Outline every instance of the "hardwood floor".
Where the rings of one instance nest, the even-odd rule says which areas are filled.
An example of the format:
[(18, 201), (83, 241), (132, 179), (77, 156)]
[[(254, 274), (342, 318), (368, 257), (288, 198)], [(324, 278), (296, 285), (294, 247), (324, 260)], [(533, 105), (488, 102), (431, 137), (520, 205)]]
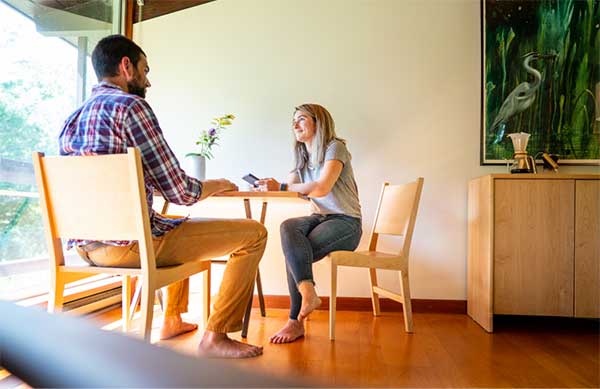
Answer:
[[(333, 343), (328, 340), (328, 311), (316, 311), (307, 323), (307, 337), (291, 344), (277, 345), (268, 343), (268, 338), (287, 321), (287, 310), (267, 309), (267, 318), (260, 317), (259, 309), (254, 309), (252, 315), (247, 342), (264, 345), (264, 355), (253, 359), (229, 361), (233, 365), (252, 371), (262, 371), (277, 376), (296, 378), (317, 386), (408, 387), (600, 387), (600, 330), (598, 321), (590, 320), (514, 317), (498, 317), (495, 323), (496, 333), (488, 334), (466, 315), (439, 313), (414, 313), (414, 334), (405, 334), (401, 312), (385, 312), (375, 319), (370, 312), (338, 311), (337, 338)], [(202, 334), (202, 330), (158, 343), (180, 352), (193, 355)], [(104, 322), (118, 319), (119, 311), (95, 318)], [(240, 334), (236, 332), (233, 337), (240, 339)], [(154, 326), (158, 329), (159, 319)]]
[[(289, 377), (312, 386), (403, 387), (600, 387), (600, 326), (598, 320), (586, 320), (516, 317), (496, 317), (494, 334), (488, 334), (466, 315), (443, 313), (414, 313), (414, 334), (407, 334), (404, 330), (402, 314), (398, 312), (383, 312), (382, 316), (375, 318), (367, 311), (338, 311), (336, 341), (330, 342), (328, 338), (328, 311), (315, 311), (307, 323), (307, 336), (292, 344), (276, 345), (268, 343), (268, 338), (287, 321), (287, 311), (282, 309), (267, 309), (267, 317), (261, 317), (258, 309), (253, 309), (247, 342), (264, 345), (264, 355), (259, 358), (227, 361), (232, 365), (251, 371), (265, 372), (273, 376)], [(173, 339), (155, 343), (193, 356), (202, 333), (202, 329)], [(90, 317), (104, 328), (119, 330), (120, 308)], [(0, 369), (0, 387), (28, 387), (8, 375)], [(153, 332), (155, 340), (160, 322), (160, 312), (156, 310)], [(190, 312), (185, 319), (200, 322), (200, 312)], [(232, 336), (241, 340), (239, 331)]]

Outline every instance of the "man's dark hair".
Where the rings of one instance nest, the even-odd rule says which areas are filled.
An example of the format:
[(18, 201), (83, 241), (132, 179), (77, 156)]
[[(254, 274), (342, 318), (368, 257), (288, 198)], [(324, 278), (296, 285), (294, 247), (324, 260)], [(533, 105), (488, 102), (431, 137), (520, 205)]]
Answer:
[(141, 54), (146, 55), (138, 45), (129, 39), (121, 35), (111, 35), (101, 39), (92, 52), (92, 63), (97, 77), (99, 81), (104, 77), (109, 77), (117, 75), (118, 65), (123, 57), (128, 57), (134, 66), (137, 66)]

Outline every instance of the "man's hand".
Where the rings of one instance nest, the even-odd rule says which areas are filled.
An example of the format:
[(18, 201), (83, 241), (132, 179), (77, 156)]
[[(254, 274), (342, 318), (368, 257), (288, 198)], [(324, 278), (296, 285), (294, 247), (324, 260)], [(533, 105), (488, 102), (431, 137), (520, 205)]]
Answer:
[(208, 180), (202, 181), (203, 188), (202, 193), (200, 200), (204, 199), (213, 195), (219, 193), (227, 191), (237, 191), (239, 187), (232, 182), (226, 179), (216, 179), (212, 180)]

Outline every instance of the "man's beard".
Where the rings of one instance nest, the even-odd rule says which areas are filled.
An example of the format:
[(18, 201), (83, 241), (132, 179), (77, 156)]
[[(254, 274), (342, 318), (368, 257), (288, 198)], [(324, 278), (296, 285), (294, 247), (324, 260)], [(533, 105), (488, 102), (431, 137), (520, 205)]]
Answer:
[(128, 82), (128, 87), (129, 93), (136, 95), (142, 98), (145, 98), (146, 93), (146, 89), (145, 87), (141, 87), (134, 81)]

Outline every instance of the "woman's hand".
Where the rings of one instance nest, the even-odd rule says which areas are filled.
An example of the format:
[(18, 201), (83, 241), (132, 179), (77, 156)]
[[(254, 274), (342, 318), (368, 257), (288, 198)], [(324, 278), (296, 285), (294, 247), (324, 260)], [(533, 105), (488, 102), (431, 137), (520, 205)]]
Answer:
[(273, 178), (265, 178), (258, 180), (256, 183), (258, 187), (258, 191), (279, 191), (280, 189), (280, 183), (276, 180)]

